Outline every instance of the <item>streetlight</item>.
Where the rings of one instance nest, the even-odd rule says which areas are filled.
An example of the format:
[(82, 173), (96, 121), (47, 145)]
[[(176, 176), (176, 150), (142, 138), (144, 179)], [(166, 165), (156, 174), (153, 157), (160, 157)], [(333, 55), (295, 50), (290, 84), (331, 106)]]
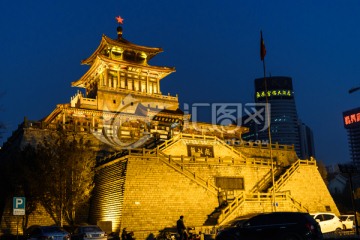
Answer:
[(354, 92), (359, 90), (360, 88), (360, 87), (354, 87), (350, 89), (349, 89), (348, 93), (350, 94)]
[(360, 89), (360, 87), (354, 87), (349, 89), (349, 94), (350, 94), (354, 92), (355, 92)]

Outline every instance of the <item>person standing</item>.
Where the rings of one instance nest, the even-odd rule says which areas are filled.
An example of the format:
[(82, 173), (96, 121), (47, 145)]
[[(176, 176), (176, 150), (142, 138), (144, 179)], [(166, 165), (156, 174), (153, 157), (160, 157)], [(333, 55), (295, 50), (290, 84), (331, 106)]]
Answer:
[(184, 222), (184, 216), (181, 215), (179, 219), (177, 221), (177, 231), (179, 235), (179, 240), (185, 240), (187, 239), (186, 228)]
[(128, 234), (126, 230), (126, 228), (123, 228), (121, 236), (121, 240), (127, 240), (127, 234)]

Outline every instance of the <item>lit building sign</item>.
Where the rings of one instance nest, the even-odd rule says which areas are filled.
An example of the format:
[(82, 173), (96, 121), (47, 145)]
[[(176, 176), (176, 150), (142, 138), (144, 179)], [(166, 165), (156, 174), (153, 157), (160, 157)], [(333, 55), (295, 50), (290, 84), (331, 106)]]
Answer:
[(283, 96), (287, 97), (291, 97), (292, 95), (292, 94), (291, 90), (287, 90), (280, 89), (276, 90), (260, 91), (256, 92), (256, 98), (263, 98), (267, 96), (268, 97), (283, 97)]
[(344, 127), (348, 129), (349, 128), (351, 128), (360, 127), (360, 108), (355, 109), (351, 110), (350, 110), (343, 113), (343, 115)]
[(187, 147), (188, 152), (188, 156), (192, 156), (207, 157), (213, 158), (214, 156), (214, 151), (213, 146), (209, 145), (200, 145), (188, 144)]
[(154, 116), (152, 120), (155, 121), (167, 122), (178, 123), (179, 121), (179, 119), (175, 118), (166, 117), (158, 116)]

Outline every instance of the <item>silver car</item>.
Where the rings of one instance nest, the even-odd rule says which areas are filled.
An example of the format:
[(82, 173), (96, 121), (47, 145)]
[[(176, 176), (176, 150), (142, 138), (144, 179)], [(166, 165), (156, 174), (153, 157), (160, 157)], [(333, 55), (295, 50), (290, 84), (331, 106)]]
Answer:
[(57, 226), (36, 226), (29, 228), (26, 232), (26, 239), (31, 240), (39, 240), (39, 239), (43, 240), (47, 239), (56, 240), (68, 240), (70, 239), (70, 235), (68, 232)]
[(80, 226), (75, 229), (74, 233), (71, 238), (73, 240), (107, 240), (107, 235), (99, 226), (95, 225), (87, 225), (83, 226)]

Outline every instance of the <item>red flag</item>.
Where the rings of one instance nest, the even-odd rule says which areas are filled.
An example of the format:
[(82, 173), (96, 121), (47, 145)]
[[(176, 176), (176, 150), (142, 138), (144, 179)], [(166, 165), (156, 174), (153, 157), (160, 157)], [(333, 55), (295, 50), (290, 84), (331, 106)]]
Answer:
[(259, 33), (261, 33), (260, 48), (260, 55), (262, 62), (264, 59), (266, 54), (266, 50), (264, 42), (262, 35), (262, 31)]

